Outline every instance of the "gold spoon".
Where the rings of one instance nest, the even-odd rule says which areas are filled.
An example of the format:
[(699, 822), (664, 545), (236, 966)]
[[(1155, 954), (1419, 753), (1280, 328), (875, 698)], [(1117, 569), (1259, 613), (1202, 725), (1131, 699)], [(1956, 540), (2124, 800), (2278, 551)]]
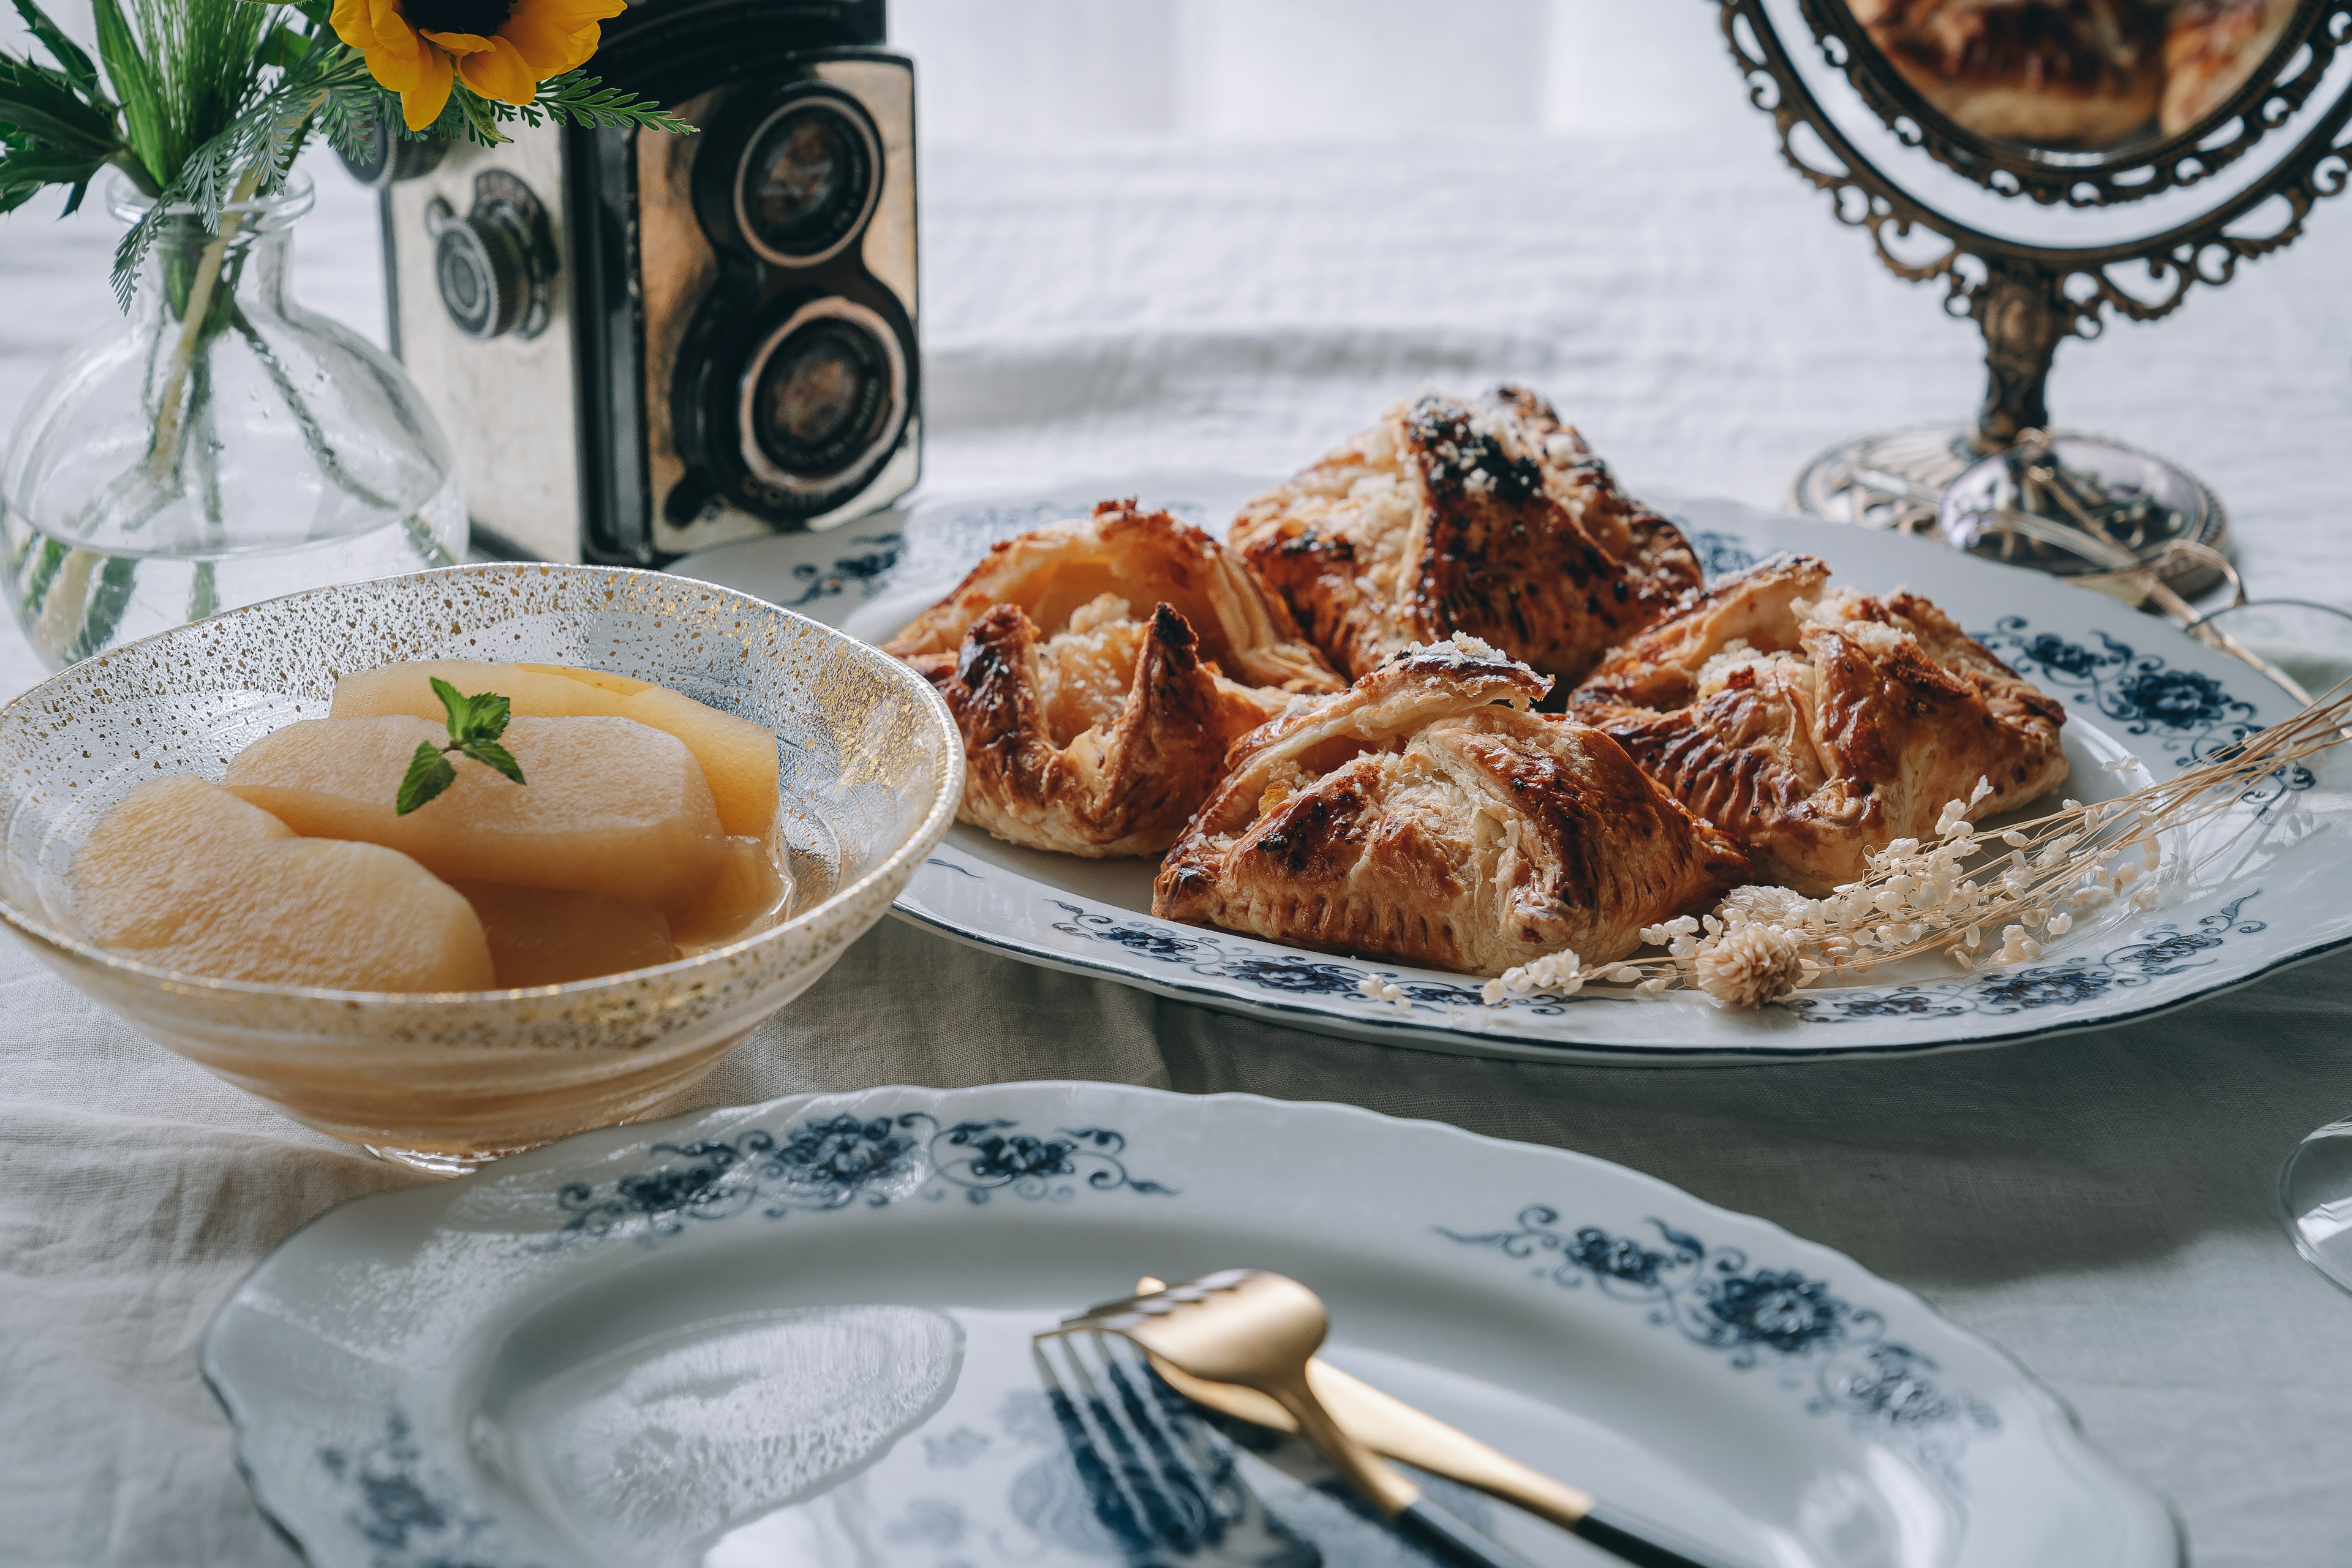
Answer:
[(1254, 1270), (1227, 1270), (1149, 1294), (1103, 1304), (1034, 1337), (1039, 1340), (1085, 1333), (1109, 1333), (1128, 1340), (1156, 1360), (1213, 1384), (1236, 1385), (1272, 1402), (1287, 1418), (1290, 1431), (1303, 1435), (1381, 1516), (1474, 1568), (1527, 1568), (1521, 1560), (1427, 1499), (1417, 1486), (1335, 1422), (1307, 1383), (1307, 1365), (1328, 1333), (1328, 1315), (1314, 1292), (1285, 1276)]
[[(1316, 1357), (1328, 1330), (1328, 1313), (1312, 1290), (1282, 1276), (1232, 1270), (1171, 1289), (1152, 1276), (1139, 1278), (1135, 1299), (1108, 1305), (1065, 1324), (1065, 1332), (1092, 1328), (1122, 1333), (1144, 1349), (1156, 1373), (1177, 1393), (1213, 1411), (1288, 1436), (1305, 1435), (1329, 1458), (1332, 1451), (1295, 1415), (1293, 1405), (1255, 1376), (1223, 1376), (1199, 1358), (1197, 1344), (1223, 1334), (1248, 1335), (1251, 1328), (1227, 1328), (1216, 1321), (1218, 1282), (1232, 1279), (1274, 1282), (1248, 1287), (1253, 1321), (1279, 1323), (1283, 1312), (1299, 1313), (1286, 1349), (1298, 1357), (1296, 1383), (1344, 1441), (1511, 1502), (1625, 1560), (1650, 1568), (1731, 1568), (1727, 1562), (1643, 1520), (1598, 1504), (1590, 1494), (1535, 1470)], [(1183, 1349), (1195, 1351), (1190, 1362), (1160, 1348), (1169, 1337), (1156, 1331), (1174, 1315), (1172, 1306), (1156, 1317), (1150, 1338), (1097, 1320), (1105, 1316), (1153, 1318), (1152, 1304), (1189, 1296), (1196, 1310), (1182, 1321)], [(1220, 1342), (1213, 1344), (1222, 1366), (1234, 1365), (1236, 1353)], [(1376, 1459), (1371, 1460), (1391, 1481), (1408, 1489), (1412, 1483)], [(1238, 1360), (1255, 1360), (1245, 1347)], [(1354, 1478), (1336, 1457), (1334, 1466)]]

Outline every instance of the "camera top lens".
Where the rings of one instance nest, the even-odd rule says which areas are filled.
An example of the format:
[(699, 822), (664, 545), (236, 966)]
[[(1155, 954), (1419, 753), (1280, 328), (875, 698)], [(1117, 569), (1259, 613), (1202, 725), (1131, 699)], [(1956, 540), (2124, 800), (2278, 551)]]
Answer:
[(737, 221), (747, 241), (767, 259), (787, 265), (805, 265), (824, 259), (843, 247), (863, 225), (879, 192), (879, 142), (863, 112), (847, 100), (824, 92), (794, 98), (772, 112), (750, 137), (737, 170), (735, 201)]

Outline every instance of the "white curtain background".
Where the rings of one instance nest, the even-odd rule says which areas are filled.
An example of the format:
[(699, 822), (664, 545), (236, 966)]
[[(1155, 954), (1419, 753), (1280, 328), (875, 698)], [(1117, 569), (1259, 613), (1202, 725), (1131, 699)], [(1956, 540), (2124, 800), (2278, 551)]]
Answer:
[[(1209, 155), (1233, 145), (1386, 143), (1487, 133), (1618, 136), (1718, 127), (1761, 138), (1766, 128), (1744, 101), (1719, 40), (1713, 6), (1696, 0), (893, 0), (889, 46), (916, 58), (922, 147), (956, 161), (995, 149), (1023, 159), (1195, 142)], [(0, 291), (37, 310), (12, 310), (0, 329), (0, 442), (47, 363), (103, 321), (108, 253), (120, 230), (95, 195), (71, 220), (54, 222), (59, 200), (47, 194), (0, 221)], [(298, 293), (310, 306), (383, 340), (383, 288), (372, 243), (373, 204), (321, 150), (306, 159), (318, 190), (318, 210), (297, 229)], [(89, 47), (93, 35), (87, 0), (48, 0), (47, 11)], [(26, 54), (31, 37), (12, 8), (0, 7), (0, 49)], [(926, 169), (924, 197), (938, 197), (935, 172)]]
[[(889, 42), (918, 60), (929, 486), (1015, 488), (1047, 471), (1111, 474), (1172, 464), (1276, 474), (1307, 460), (1393, 400), (1432, 382), (1467, 392), (1501, 376), (1536, 384), (1637, 484), (1780, 505), (1796, 466), (1826, 445), (1868, 428), (1966, 417), (1982, 395), (1981, 347), (1972, 325), (1945, 319), (1937, 289), (1903, 284), (1782, 164), (1769, 121), (1748, 104), (1708, 0), (895, 0)], [(2352, 252), (2352, 196), (2320, 204), (2306, 237), (2151, 327), (2115, 321), (2099, 342), (2061, 347), (2052, 404), (2063, 423), (2116, 434), (2184, 461), (2225, 497), (2257, 592), (2309, 594), (2314, 567), (2352, 597), (2352, 531), (2341, 526), (2346, 433), (2352, 430), (2352, 319), (2341, 281)], [(64, 224), (47, 195), (0, 222), (0, 431), (9, 430), (43, 368), (110, 310), (104, 282), (118, 226), (96, 201)], [(373, 201), (316, 152), (317, 211), (297, 230), (299, 298), (380, 339), (384, 315)], [(87, 0), (57, 0), (59, 20), (88, 37)], [(0, 39), (22, 48), (23, 27), (7, 11)]]

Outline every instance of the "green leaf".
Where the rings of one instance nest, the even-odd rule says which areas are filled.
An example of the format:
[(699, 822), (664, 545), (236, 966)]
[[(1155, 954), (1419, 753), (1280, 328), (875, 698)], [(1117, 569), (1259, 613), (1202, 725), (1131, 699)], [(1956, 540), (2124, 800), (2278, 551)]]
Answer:
[(447, 731), (452, 744), (462, 744), (469, 736), (472, 725), (474, 699), (462, 694), (450, 683), (436, 677), (429, 679), (429, 685), (446, 710)]
[(395, 816), (406, 816), (437, 797), (456, 781), (456, 771), (445, 755), (428, 742), (420, 742), (397, 792), (395, 803)]
[(462, 747), (476, 742), (495, 742), (505, 731), (510, 718), (510, 700), (493, 691), (469, 696), (459, 693), (453, 685), (437, 678), (430, 678), (431, 687), (446, 710), (450, 744)]
[(307, 54), (313, 41), (310, 37), (280, 24), (272, 26), (264, 37), (255, 57), (257, 63), (265, 67), (290, 68)]
[(154, 75), (117, 0), (93, 0), (99, 50), (113, 95), (121, 104), (128, 142), (156, 184), (163, 184), (173, 172), (163, 166), (166, 137), (162, 122)]
[(537, 110), (545, 110), (551, 118), (583, 127), (637, 127), (683, 134), (698, 133), (698, 127), (663, 110), (658, 104), (616, 89), (604, 88), (601, 78), (587, 75), (578, 68), (541, 83), (535, 100), (520, 112), (531, 124), (540, 124)]
[(474, 740), (467, 742), (461, 748), (463, 754), (497, 771), (520, 785), (527, 783), (519, 763), (506, 749), (492, 740)]
[(63, 216), (76, 210), (89, 182), (105, 166), (105, 159), (36, 144), (27, 147), (9, 149), (0, 155), (0, 200), (14, 207), (52, 184), (71, 186)]
[(0, 126), (66, 149), (88, 149), (102, 156), (116, 144), (116, 130), (112, 116), (83, 100), (65, 73), (7, 55), (0, 55)]
[(472, 698), (473, 718), (467, 738), (489, 742), (498, 740), (507, 729), (510, 717), (510, 701), (506, 696), (494, 693), (482, 693)]
[(94, 101), (100, 100), (98, 71), (88, 55), (50, 18), (35, 0), (14, 0), (15, 7), (31, 33), (42, 43), (82, 97)]

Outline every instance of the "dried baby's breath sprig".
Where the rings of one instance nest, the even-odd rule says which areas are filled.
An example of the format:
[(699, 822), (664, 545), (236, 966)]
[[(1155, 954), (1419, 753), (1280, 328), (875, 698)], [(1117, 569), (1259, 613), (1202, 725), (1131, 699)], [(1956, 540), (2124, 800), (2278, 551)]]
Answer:
[(1707, 915), (1683, 917), (1643, 929), (1642, 942), (1664, 952), (1588, 967), (1571, 950), (1546, 955), (1486, 984), (1482, 999), (1495, 1006), (1541, 993), (1572, 995), (1587, 985), (1630, 984), (1637, 997), (1693, 986), (1726, 1006), (1752, 1007), (1777, 1001), (1825, 974), (1837, 980), (1922, 954), (1941, 953), (1963, 972), (2035, 962), (2050, 942), (2105, 911), (2142, 912), (2158, 907), (2167, 866), (2159, 837), (2227, 812), (2263, 784), (2352, 735), (2352, 682), (2347, 680), (2282, 724), (2252, 731), (2204, 762), (2112, 801), (2063, 801), (2061, 810), (1996, 832), (1975, 827), (1969, 816), (1993, 790), (1981, 777), (1968, 797), (1945, 804), (1929, 839), (1898, 838), (1870, 857), (1864, 878), (1816, 899), (1777, 885), (1734, 889)]

